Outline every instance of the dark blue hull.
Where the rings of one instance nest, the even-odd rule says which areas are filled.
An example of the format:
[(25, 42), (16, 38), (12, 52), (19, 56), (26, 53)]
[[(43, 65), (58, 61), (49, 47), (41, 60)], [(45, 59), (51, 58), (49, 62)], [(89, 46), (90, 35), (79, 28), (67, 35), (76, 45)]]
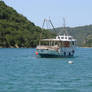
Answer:
[(69, 56), (58, 55), (52, 54), (40, 54), (38, 55), (42, 58), (59, 58), (60, 57), (65, 58), (69, 58), (73, 57), (73, 55)]

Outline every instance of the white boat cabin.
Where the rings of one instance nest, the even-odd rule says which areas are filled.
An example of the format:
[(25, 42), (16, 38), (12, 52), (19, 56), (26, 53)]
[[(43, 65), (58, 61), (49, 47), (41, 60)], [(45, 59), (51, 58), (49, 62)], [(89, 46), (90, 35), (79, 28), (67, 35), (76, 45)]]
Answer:
[(42, 39), (39, 44), (40, 48), (42, 46), (50, 46), (48, 47), (52, 46), (50, 47), (57, 46), (60, 48), (64, 47), (68, 47), (75, 46), (76, 42), (75, 38), (74, 40), (72, 36), (60, 35), (55, 37), (57, 38), (55, 39)]

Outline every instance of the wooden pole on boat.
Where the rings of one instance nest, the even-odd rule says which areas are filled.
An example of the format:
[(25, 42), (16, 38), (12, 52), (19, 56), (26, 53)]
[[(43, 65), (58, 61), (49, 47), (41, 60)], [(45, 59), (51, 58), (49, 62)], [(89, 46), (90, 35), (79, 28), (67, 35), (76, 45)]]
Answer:
[(46, 20), (44, 19), (42, 26), (42, 31), (41, 31), (40, 35), (39, 46), (42, 38), (43, 28)]
[(52, 22), (49, 17), (49, 21), (55, 32), (56, 32), (56, 31)]

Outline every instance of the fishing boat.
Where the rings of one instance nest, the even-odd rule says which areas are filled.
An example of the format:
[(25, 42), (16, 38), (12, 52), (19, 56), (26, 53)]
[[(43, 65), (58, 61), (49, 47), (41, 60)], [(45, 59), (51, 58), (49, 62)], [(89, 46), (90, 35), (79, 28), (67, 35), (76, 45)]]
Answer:
[(76, 43), (76, 39), (74, 39), (71, 35), (65, 34), (63, 35), (59, 35), (55, 37), (57, 38), (52, 39), (54, 38), (48, 39), (41, 39), (38, 46), (36, 48), (36, 55), (40, 56), (41, 57), (73, 57), (75, 52)]

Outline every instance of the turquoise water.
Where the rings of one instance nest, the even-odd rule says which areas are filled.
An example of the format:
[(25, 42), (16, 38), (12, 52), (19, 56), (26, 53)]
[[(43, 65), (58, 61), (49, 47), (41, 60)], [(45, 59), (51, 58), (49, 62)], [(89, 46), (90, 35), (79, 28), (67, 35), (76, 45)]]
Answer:
[[(35, 49), (25, 49), (21, 48), (23, 49), (0, 49), (0, 92), (91, 92), (92, 90), (92, 48), (77, 48), (76, 53), (74, 58), (37, 58), (35, 55)], [(68, 64), (68, 60), (69, 62), (70, 60), (74, 62), (73, 64)]]

